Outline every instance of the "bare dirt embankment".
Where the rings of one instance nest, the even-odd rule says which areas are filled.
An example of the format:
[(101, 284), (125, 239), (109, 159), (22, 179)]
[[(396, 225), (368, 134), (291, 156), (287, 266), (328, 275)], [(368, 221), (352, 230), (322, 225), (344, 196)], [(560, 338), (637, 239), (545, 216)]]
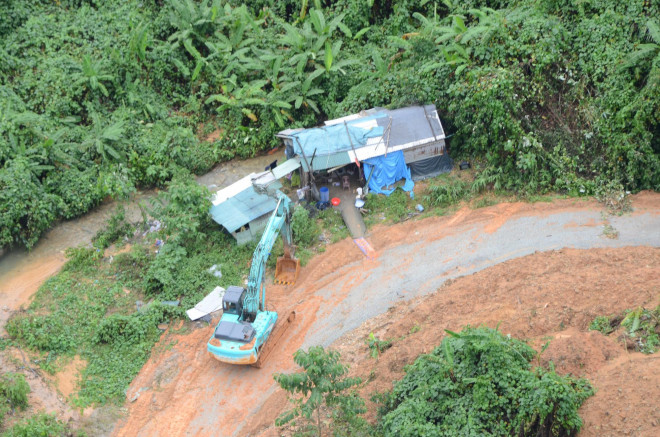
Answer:
[[(629, 307), (658, 305), (660, 297), (660, 249), (643, 245), (659, 246), (655, 232), (659, 230), (660, 196), (648, 192), (634, 197), (634, 212), (623, 219), (611, 219), (621, 236), (615, 241), (602, 236), (601, 206), (591, 201), (562, 200), (547, 204), (505, 204), (474, 210), (465, 207), (453, 215), (373, 229), (369, 238), (380, 257), (367, 261), (349, 239), (330, 246), (304, 268), (295, 287), (268, 286), (268, 305), (284, 313), (293, 308), (299, 314), (290, 332), (262, 369), (221, 365), (207, 356), (204, 346), (214, 327), (188, 323), (178, 332), (168, 332), (127, 392), (129, 414), (115, 429), (114, 435), (280, 435), (272, 425), (276, 416), (287, 407), (284, 393), (275, 386), (271, 373), (295, 371), (291, 356), (299, 347), (311, 344), (333, 344), (352, 367), (352, 372), (366, 379), (374, 372), (371, 382), (363, 388), (363, 394), (386, 390), (402, 373), (403, 366), (441, 342), (445, 329), (460, 330), (465, 324), (497, 326), (504, 332), (542, 344), (547, 336), (553, 340), (541, 359), (556, 363), (558, 371), (591, 378), (598, 391), (580, 410), (585, 421), (584, 435), (652, 435), (659, 422), (657, 400), (660, 390), (658, 357), (629, 353), (613, 339), (586, 330), (589, 323), (596, 315), (617, 313)], [(370, 358), (364, 340), (370, 331), (383, 339), (399, 339), (377, 362)], [(604, 248), (587, 250), (571, 249), (564, 246)], [(446, 280), (468, 274), (448, 284)], [(368, 416), (374, 417), (373, 405)]]

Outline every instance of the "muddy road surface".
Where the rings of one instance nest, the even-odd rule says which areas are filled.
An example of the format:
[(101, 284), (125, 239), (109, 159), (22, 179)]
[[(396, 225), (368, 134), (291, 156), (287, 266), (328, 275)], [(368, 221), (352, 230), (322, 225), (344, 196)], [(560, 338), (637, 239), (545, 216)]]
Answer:
[[(295, 309), (298, 317), (262, 369), (224, 365), (210, 358), (205, 351), (205, 344), (215, 325), (186, 324), (180, 330), (167, 333), (129, 389), (127, 395), (128, 416), (117, 424), (113, 434), (119, 436), (260, 435), (275, 432), (267, 427), (286, 405), (272, 378), (272, 373), (293, 371), (292, 353), (299, 348), (319, 344), (327, 346), (359, 327), (367, 320), (386, 312), (391, 308), (433, 293), (448, 280), (467, 275), (538, 252), (549, 255), (562, 248), (581, 249), (639, 247), (660, 248), (660, 194), (642, 193), (633, 197), (633, 212), (619, 217), (604, 216), (602, 206), (596, 202), (572, 199), (537, 204), (509, 203), (473, 210), (466, 207), (451, 216), (433, 218), (372, 229), (367, 238), (379, 254), (375, 259), (367, 260), (349, 238), (331, 246), (302, 269), (297, 284), (292, 287), (269, 285), (267, 289), (267, 306), (283, 313)], [(618, 238), (608, 238), (605, 225), (618, 231)], [(499, 312), (503, 321), (508, 316)]]

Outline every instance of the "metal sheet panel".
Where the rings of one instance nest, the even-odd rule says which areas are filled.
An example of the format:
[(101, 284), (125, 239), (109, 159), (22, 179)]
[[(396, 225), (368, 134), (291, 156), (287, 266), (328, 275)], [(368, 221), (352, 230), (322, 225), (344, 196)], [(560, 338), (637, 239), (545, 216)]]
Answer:
[[(314, 171), (324, 170), (326, 169), (348, 164), (355, 161), (350, 159), (349, 152), (345, 151), (327, 155), (315, 156), (313, 162), (311, 156), (307, 156), (307, 160), (310, 161), (312, 167)], [(302, 158), (301, 162), (302, 166), (305, 171), (309, 171), (306, 160)]]
[(405, 162), (408, 164), (444, 154), (445, 150), (445, 143), (443, 139), (437, 142), (433, 142), (404, 150), (404, 154)]
[(255, 219), (260, 217), (272, 211), (276, 208), (277, 204), (276, 200), (264, 194), (257, 194), (250, 185), (250, 187), (219, 204), (212, 206), (211, 213), (213, 220), (226, 228), (229, 232), (233, 232)]
[(271, 171), (276, 179), (279, 179), (292, 172), (299, 168), (301, 165), (300, 157), (296, 157), (289, 159), (280, 165)]

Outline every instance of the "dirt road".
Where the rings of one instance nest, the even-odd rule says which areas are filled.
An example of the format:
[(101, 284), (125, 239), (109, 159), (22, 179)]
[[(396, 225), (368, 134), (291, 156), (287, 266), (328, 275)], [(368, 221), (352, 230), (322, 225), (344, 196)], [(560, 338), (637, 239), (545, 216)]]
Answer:
[(471, 274), (506, 261), (533, 253), (565, 248), (612, 248), (628, 246), (660, 247), (660, 194), (642, 193), (633, 198), (634, 212), (620, 217), (608, 217), (608, 222), (620, 234), (616, 240), (603, 235), (605, 223), (600, 205), (592, 201), (567, 200), (534, 204), (510, 203), (474, 210), (463, 208), (453, 215), (373, 229), (368, 238), (379, 254), (375, 260), (367, 260), (349, 239), (328, 247), (324, 254), (316, 257), (304, 268), (295, 287), (288, 288), (272, 285), (268, 287), (268, 306), (284, 312), (295, 308), (298, 316), (290, 334), (261, 370), (221, 365), (207, 356), (204, 346), (214, 326), (190, 325), (185, 332), (168, 334), (128, 390), (129, 408), (128, 417), (117, 425), (114, 436), (155, 435), (247, 435), (263, 429), (284, 406), (272, 379), (272, 373), (293, 371), (291, 355), (298, 348), (314, 344), (329, 345), (367, 320), (384, 312), (394, 305), (434, 292), (448, 279)]

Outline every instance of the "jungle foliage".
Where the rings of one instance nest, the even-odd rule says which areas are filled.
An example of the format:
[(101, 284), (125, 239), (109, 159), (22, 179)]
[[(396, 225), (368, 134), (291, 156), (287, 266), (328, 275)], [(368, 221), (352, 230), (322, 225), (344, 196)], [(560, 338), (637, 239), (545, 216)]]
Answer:
[[(589, 0), (578, 2), (563, 0), (310, 0), (253, 0), (245, 3), (234, 0), (5, 0), (0, 17), (0, 247), (16, 244), (31, 247), (56, 220), (80, 216), (109, 196), (122, 197), (141, 187), (165, 185), (181, 168), (200, 174), (220, 160), (249, 156), (276, 145), (275, 132), (286, 127), (310, 126), (324, 119), (376, 106), (398, 107), (418, 103), (434, 103), (439, 108), (446, 131), (452, 133), (451, 154), (480, 162), (476, 186), (532, 192), (555, 190), (571, 194), (591, 194), (610, 180), (631, 191), (660, 188), (660, 6), (654, 1)], [(212, 130), (221, 133), (215, 141), (203, 141)]]
[(529, 345), (489, 328), (466, 328), (460, 333), (447, 331), (449, 335), (431, 353), (419, 356), (413, 364), (406, 367), (406, 374), (384, 397), (384, 404), (380, 412), (379, 422), (384, 436), (453, 436), (457, 435), (530, 436), (561, 436), (574, 435), (583, 423), (576, 412), (584, 400), (594, 393), (587, 380), (557, 375), (552, 368), (534, 367), (530, 362), (537, 354)]

